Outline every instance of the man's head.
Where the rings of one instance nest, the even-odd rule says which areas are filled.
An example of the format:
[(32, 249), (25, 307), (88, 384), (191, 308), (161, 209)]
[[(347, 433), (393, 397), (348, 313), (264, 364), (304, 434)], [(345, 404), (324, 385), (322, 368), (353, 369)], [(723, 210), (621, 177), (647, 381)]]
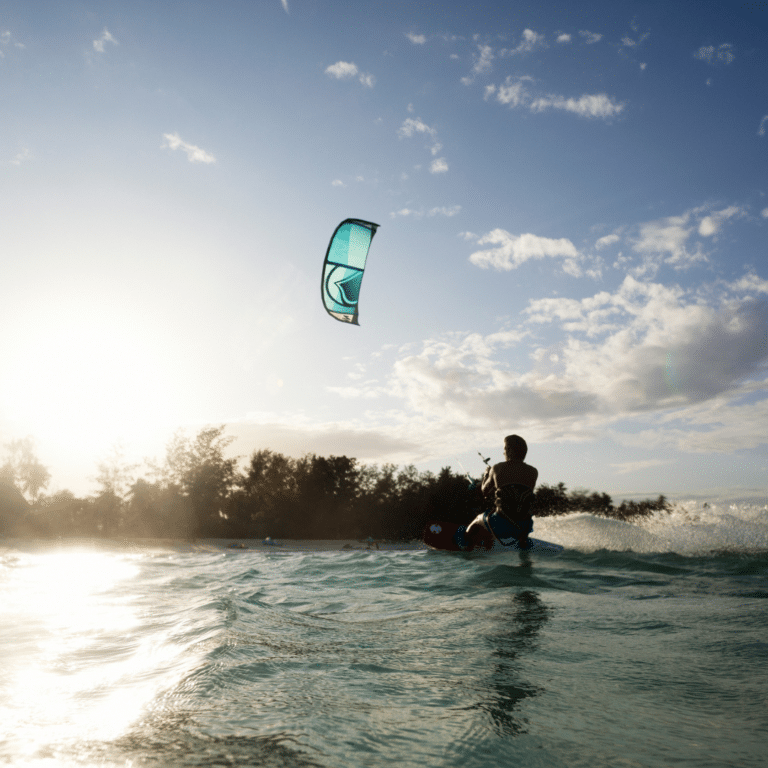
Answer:
[(517, 459), (521, 461), (525, 459), (527, 452), (527, 443), (523, 438), (517, 435), (511, 435), (504, 438), (504, 448), (505, 456), (507, 460)]

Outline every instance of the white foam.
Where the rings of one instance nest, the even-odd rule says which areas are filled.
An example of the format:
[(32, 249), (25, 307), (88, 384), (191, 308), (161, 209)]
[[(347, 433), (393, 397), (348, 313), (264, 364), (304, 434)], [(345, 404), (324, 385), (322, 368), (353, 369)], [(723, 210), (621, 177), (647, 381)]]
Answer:
[(768, 506), (745, 504), (717, 505), (691, 501), (674, 504), (670, 512), (656, 512), (647, 517), (628, 522), (602, 517), (582, 512), (560, 516), (535, 519), (534, 536), (561, 544), (568, 548), (588, 552), (604, 549), (615, 551), (631, 550), (638, 553), (671, 552), (687, 555), (703, 554), (715, 551), (768, 551)]

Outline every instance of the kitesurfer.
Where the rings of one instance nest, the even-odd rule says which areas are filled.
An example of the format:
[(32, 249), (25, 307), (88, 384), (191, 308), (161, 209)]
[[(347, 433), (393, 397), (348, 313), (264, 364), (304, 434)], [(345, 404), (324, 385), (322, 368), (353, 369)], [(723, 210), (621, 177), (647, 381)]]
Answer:
[(527, 452), (527, 442), (519, 435), (509, 435), (504, 440), (505, 460), (487, 468), (481, 482), (483, 496), (492, 498), (492, 509), (479, 515), (465, 528), (458, 529), (456, 540), (461, 549), (471, 549), (489, 532), (505, 546), (516, 542), (520, 548), (527, 548), (529, 535), (533, 528), (531, 509), (534, 488), (538, 477), (538, 469), (524, 462)]

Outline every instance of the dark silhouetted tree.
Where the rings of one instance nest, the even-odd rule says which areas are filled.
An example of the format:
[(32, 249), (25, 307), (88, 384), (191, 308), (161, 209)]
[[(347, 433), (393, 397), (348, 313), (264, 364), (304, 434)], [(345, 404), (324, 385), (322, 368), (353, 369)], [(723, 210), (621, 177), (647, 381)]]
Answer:
[(0, 478), (0, 536), (22, 536), (27, 534), (26, 521), (29, 511), (29, 504), (18, 489), (12, 484)]
[(163, 466), (150, 465), (161, 478), (161, 483), (165, 488), (178, 487), (180, 494), (188, 500), (191, 514), (190, 529), (192, 536), (207, 536), (228, 535), (228, 526), (224, 525), (228, 497), (238, 481), (236, 469), (238, 458), (224, 458), (224, 451), (234, 438), (223, 436), (224, 426), (203, 428), (194, 439), (187, 438), (182, 431), (177, 432), (167, 446), (165, 462)]

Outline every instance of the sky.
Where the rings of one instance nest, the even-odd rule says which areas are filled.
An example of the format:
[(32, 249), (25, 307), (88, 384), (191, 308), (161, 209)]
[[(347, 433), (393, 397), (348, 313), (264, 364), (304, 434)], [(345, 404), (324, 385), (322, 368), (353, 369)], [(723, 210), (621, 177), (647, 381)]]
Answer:
[[(504, 435), (522, 434), (542, 482), (609, 493), (617, 498), (656, 496), (763, 500), (768, 494), (768, 2), (505, 2), (344, 2), (333, 0), (0, 1), (0, 444), (32, 435), (38, 457), (53, 475), (47, 491), (95, 492), (97, 467), (119, 445), (129, 461), (161, 457), (173, 433), (224, 424), (235, 456), (265, 448), (291, 455), (348, 455), (365, 462), (481, 474), (480, 453), (500, 462)], [(378, 223), (360, 293), (359, 328), (335, 321), (321, 307), (321, 264), (334, 227), (347, 216)]]

